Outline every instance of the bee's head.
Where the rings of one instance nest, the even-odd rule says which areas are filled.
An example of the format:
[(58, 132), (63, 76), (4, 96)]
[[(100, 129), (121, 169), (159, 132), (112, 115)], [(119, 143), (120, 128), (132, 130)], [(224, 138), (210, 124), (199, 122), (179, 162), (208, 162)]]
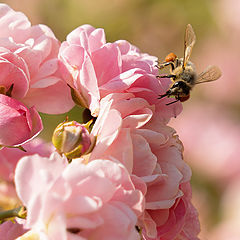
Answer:
[(180, 80), (173, 83), (173, 84), (165, 94), (161, 95), (160, 95), (159, 99), (164, 98), (162, 97), (167, 97), (174, 96), (176, 99), (180, 99), (180, 97), (184, 97), (189, 96), (190, 90), (191, 88), (187, 85), (188, 84), (184, 82), (186, 81)]
[(189, 95), (190, 89), (190, 88), (185, 81), (180, 80), (175, 82), (174, 82), (170, 89), (168, 91), (168, 95), (171, 96), (184, 96)]

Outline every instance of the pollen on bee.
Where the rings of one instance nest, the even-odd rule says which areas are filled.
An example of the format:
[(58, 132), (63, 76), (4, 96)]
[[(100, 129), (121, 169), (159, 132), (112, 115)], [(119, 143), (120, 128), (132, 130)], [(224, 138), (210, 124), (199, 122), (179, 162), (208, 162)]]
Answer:
[(165, 61), (168, 62), (174, 62), (177, 57), (174, 53), (170, 53), (165, 57)]

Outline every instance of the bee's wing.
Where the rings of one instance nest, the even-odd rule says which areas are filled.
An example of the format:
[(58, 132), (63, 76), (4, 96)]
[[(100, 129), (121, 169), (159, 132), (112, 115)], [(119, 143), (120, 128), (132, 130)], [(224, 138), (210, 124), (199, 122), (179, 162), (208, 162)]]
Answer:
[(184, 54), (183, 63), (183, 67), (185, 67), (190, 57), (192, 50), (193, 47), (196, 41), (196, 36), (192, 27), (189, 23), (186, 28), (184, 40)]
[(214, 81), (221, 77), (222, 74), (220, 69), (216, 66), (210, 66), (206, 68), (203, 72), (199, 74), (197, 78), (196, 83), (197, 84), (201, 83), (206, 82)]

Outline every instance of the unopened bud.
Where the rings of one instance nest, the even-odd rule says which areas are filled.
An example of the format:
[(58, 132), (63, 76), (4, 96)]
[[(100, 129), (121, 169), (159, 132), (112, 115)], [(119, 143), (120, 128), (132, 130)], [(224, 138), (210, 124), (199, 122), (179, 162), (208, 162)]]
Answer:
[(58, 125), (53, 134), (52, 139), (53, 145), (55, 146), (59, 153), (63, 154), (69, 159), (77, 158), (83, 155), (88, 153), (92, 150), (94, 142), (94, 140), (89, 133), (88, 129), (83, 125), (75, 121), (72, 121), (68, 122), (64, 122)]

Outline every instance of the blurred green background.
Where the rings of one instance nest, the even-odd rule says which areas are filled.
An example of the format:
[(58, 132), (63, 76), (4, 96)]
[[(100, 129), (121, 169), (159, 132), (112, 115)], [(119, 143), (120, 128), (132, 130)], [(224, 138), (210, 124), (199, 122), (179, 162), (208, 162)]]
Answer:
[[(49, 26), (60, 41), (64, 41), (68, 33), (83, 24), (90, 24), (97, 28), (104, 28), (108, 43), (121, 39), (125, 39), (135, 45), (143, 52), (157, 56), (162, 61), (169, 52), (175, 52), (180, 58), (183, 54), (183, 36), (187, 24), (191, 23), (197, 36), (197, 42), (194, 48), (191, 59), (196, 65), (199, 72), (211, 64), (216, 64), (222, 68), (223, 76), (218, 82), (200, 86), (194, 89), (190, 101), (184, 103), (184, 109), (180, 116), (171, 123), (179, 133), (186, 149), (185, 158), (192, 167), (193, 171), (193, 196), (194, 202), (200, 214), (202, 228), (201, 239), (221, 239), (215, 236), (219, 230), (219, 226), (233, 220), (225, 219), (225, 214), (222, 208), (222, 200), (232, 181), (240, 179), (238, 171), (234, 172), (234, 177), (230, 173), (226, 176), (221, 171), (221, 166), (224, 172), (225, 165), (218, 166), (219, 162), (217, 156), (215, 160), (202, 146), (202, 152), (206, 151), (206, 155), (196, 156), (197, 149), (193, 154), (187, 140), (189, 132), (184, 132), (189, 126), (184, 126), (186, 119), (191, 123), (191, 110), (199, 112), (202, 117), (209, 117), (205, 110), (210, 104), (219, 114), (216, 119), (226, 118), (226, 132), (234, 126), (233, 132), (239, 132), (240, 114), (240, 98), (238, 93), (240, 88), (236, 80), (240, 82), (237, 69), (237, 62), (239, 51), (238, 40), (239, 32), (237, 19), (233, 19), (235, 14), (231, 14), (235, 7), (240, 9), (233, 0), (229, 1), (225, 0), (214, 1), (204, 0), (199, 1), (187, 0), (110, 0), (30, 0), (7, 0), (2, 2), (6, 3), (15, 10), (23, 12), (33, 24), (43, 23)], [(48, 132), (44, 131), (41, 136), (49, 141), (54, 127), (68, 115), (70, 119), (81, 120), (81, 110), (76, 106), (70, 113), (57, 116), (49, 116), (42, 114), (44, 125), (47, 126)], [(201, 148), (201, 144), (196, 140), (201, 138), (205, 128), (209, 133), (206, 140), (213, 138), (213, 128), (208, 129), (208, 124), (204, 125), (199, 117), (199, 123), (196, 123), (196, 119), (192, 120), (196, 125), (192, 126), (192, 131), (199, 129), (190, 141), (194, 142)], [(208, 160), (216, 164), (216, 170), (220, 173), (214, 174), (208, 171)], [(218, 122), (213, 115), (211, 121), (216, 122), (216, 131), (220, 131), (222, 125), (218, 127)], [(231, 153), (235, 162), (238, 152), (234, 148)], [(237, 141), (229, 136), (228, 141), (229, 145), (233, 145)], [(202, 157), (206, 162), (200, 168), (198, 162)], [(217, 151), (219, 145), (214, 141), (213, 151)], [(240, 162), (236, 167), (240, 171)], [(223, 161), (230, 161), (226, 157)], [(201, 108), (197, 109), (200, 103)], [(228, 8), (232, 4), (232, 9)]]

